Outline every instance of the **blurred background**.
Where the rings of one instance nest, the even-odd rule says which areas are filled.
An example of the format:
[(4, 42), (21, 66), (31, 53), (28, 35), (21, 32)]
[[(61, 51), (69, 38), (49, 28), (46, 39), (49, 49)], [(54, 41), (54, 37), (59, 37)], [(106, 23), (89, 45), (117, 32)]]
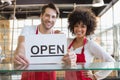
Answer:
[[(98, 22), (97, 25), (98, 26), (96, 31), (94, 35), (89, 36), (90, 38), (95, 40), (112, 56), (117, 60), (115, 61), (120, 61), (120, 9), (119, 11), (120, 5), (120, 0), (0, 0), (0, 47), (1, 45), (0, 53), (0, 57), (1, 59), (5, 59), (4, 61), (8, 63), (10, 63), (14, 54), (13, 55), (15, 48), (16, 50), (18, 36), (20, 35), (21, 30), (24, 26), (31, 25), (38, 25), (41, 21), (39, 16), (40, 16), (41, 11), (41, 7), (45, 4), (52, 2), (56, 4), (59, 7), (60, 11), (60, 15), (54, 27), (55, 30), (60, 30), (66, 34), (68, 36), (66, 37), (72, 38), (72, 34), (68, 31), (67, 26), (68, 26), (67, 19), (68, 14), (75, 8), (78, 7), (82, 8), (83, 7), (91, 9), (95, 14), (97, 17)], [(115, 71), (109, 76), (119, 77), (119, 71)], [(65, 72), (58, 72), (58, 77), (61, 77), (64, 73)], [(11, 80), (18, 80), (18, 78), (16, 79), (11, 78)], [(94, 60), (99, 62), (99, 60), (98, 59)], [(21, 76), (19, 75), (18, 75), (19, 77)], [(2, 48), (2, 52), (1, 50)], [(12, 76), (14, 76), (13, 74)]]

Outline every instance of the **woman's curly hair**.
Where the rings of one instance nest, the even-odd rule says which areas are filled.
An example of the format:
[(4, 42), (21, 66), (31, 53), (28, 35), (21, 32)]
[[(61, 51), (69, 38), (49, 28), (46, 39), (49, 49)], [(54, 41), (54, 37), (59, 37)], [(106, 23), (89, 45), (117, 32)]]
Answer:
[(68, 28), (72, 33), (73, 35), (74, 33), (74, 25), (78, 23), (83, 22), (83, 24), (87, 26), (86, 36), (93, 34), (97, 26), (96, 16), (95, 15), (90, 9), (82, 8), (75, 8), (77, 9), (73, 10), (73, 12), (68, 15), (68, 24), (69, 22)]

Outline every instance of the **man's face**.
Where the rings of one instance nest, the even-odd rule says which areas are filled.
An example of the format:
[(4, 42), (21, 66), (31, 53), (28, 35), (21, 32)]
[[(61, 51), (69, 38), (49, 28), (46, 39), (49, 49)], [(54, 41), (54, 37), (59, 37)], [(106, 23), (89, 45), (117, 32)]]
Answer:
[(50, 8), (46, 8), (45, 12), (42, 14), (41, 15), (41, 22), (43, 27), (47, 30), (51, 29), (54, 25), (55, 24), (57, 15), (55, 10)]

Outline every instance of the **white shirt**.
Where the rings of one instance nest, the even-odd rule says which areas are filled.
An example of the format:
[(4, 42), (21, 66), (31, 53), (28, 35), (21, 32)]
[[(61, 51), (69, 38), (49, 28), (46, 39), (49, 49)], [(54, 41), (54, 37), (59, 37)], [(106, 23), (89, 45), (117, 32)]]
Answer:
[[(103, 48), (102, 50), (102, 47), (96, 43), (94, 42), (96, 41), (90, 40), (88, 38), (88, 40), (84, 47), (84, 51), (86, 62), (89, 62), (87, 63), (92, 62), (93, 62), (94, 57), (100, 58), (101, 59), (105, 61), (106, 62), (111, 61), (115, 61), (111, 56), (111, 55), (107, 53)], [(21, 36), (26, 36), (34, 34), (36, 34), (36, 32), (37, 26), (27, 26), (23, 28), (21, 34)], [(106, 70), (102, 71), (103, 70), (96, 72), (95, 75), (96, 76), (98, 80), (101, 79), (102, 79), (108, 76), (112, 71), (110, 70)], [(73, 50), (73, 47), (71, 47), (70, 51), (74, 51), (76, 53), (80, 53), (82, 48), (83, 47), (76, 48), (78, 49)], [(70, 42), (74, 39), (68, 39), (68, 44), (70, 44)]]
[(27, 26), (23, 27), (23, 28), (20, 35), (23, 36), (27, 36), (32, 34), (36, 34), (37, 26)]
[[(85, 59), (87, 63), (93, 62), (94, 58), (94, 57), (99, 58), (104, 61), (107, 62), (114, 62), (115, 61), (110, 54), (106, 52), (103, 48), (94, 41), (89, 39), (87, 39), (87, 42), (84, 47), (84, 51)], [(110, 70), (101, 70), (97, 72), (96, 71), (95, 75), (98, 80), (101, 79), (102, 79), (108, 76), (112, 71)], [(75, 53), (81, 53), (82, 47), (76, 48), (78, 49), (73, 50), (73, 48), (71, 45), (70, 51), (74, 52)], [(74, 39), (68, 39), (68, 47), (69, 45), (73, 40)]]
[[(23, 27), (23, 28), (20, 35), (23, 36), (33, 35), (36, 34), (37, 26), (27, 26)], [(51, 34), (54, 34), (54, 31), (52, 29)], [(41, 34), (39, 31), (38, 29), (38, 34)]]

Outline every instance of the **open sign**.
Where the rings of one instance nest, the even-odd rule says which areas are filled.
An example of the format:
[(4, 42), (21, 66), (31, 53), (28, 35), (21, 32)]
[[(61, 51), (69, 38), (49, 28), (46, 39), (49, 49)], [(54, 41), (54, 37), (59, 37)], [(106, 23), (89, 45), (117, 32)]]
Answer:
[(39, 35), (34, 35), (26, 36), (25, 39), (25, 50), (26, 56), (31, 64), (38, 63), (60, 63), (62, 58), (66, 53), (67, 49), (67, 42), (66, 35), (64, 34), (41, 34)]

